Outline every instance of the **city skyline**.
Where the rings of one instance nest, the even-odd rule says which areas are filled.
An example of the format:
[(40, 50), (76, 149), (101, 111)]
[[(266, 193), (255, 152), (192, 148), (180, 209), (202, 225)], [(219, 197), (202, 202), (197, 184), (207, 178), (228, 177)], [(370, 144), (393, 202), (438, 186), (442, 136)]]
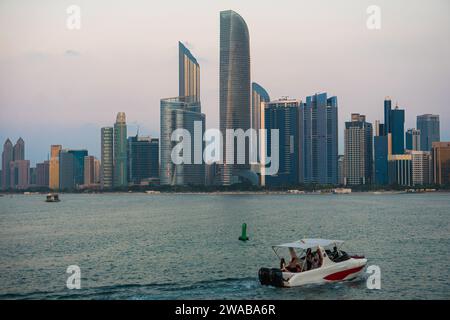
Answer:
[[(340, 98), (339, 128), (343, 127), (347, 113), (362, 112), (370, 122), (383, 118), (378, 106), (388, 94), (406, 110), (406, 128), (415, 127), (415, 115), (431, 112), (441, 115), (441, 140), (450, 140), (449, 115), (445, 114), (446, 92), (450, 75), (447, 57), (450, 51), (448, 41), (450, 29), (445, 14), (449, 4), (438, 0), (424, 7), (418, 2), (381, 2), (382, 26), (380, 30), (368, 30), (366, 24), (368, 3), (356, 2), (351, 5), (340, 5), (332, 3), (299, 4), (292, 1), (285, 1), (283, 6), (274, 6), (266, 2), (259, 3), (257, 14), (250, 5), (231, 1), (212, 3), (205, 7), (201, 1), (190, 4), (176, 2), (181, 11), (170, 12), (170, 4), (160, 4), (152, 11), (142, 4), (137, 5), (118, 22), (114, 18), (121, 7), (116, 3), (108, 5), (113, 15), (102, 13), (100, 2), (82, 3), (82, 30), (72, 31), (65, 29), (65, 2), (50, 5), (51, 10), (25, 10), (14, 2), (2, 2), (0, 15), (8, 14), (10, 19), (0, 19), (6, 30), (16, 30), (14, 40), (5, 35), (5, 45), (0, 54), (0, 81), (3, 89), (0, 93), (0, 141), (21, 136), (28, 142), (30, 158), (32, 165), (47, 158), (49, 144), (60, 144), (74, 148), (85, 148), (100, 157), (100, 143), (91, 138), (100, 128), (110, 123), (112, 115), (120, 111), (126, 112), (129, 118), (129, 130), (132, 135), (139, 128), (143, 134), (158, 138), (159, 118), (154, 116), (159, 108), (159, 98), (173, 95), (172, 84), (176, 79), (177, 44), (179, 40), (195, 51), (202, 68), (202, 108), (207, 118), (207, 128), (218, 127), (219, 29), (218, 16), (220, 11), (230, 8), (238, 12), (245, 19), (250, 31), (250, 47), (252, 63), (252, 80), (262, 84), (273, 99), (285, 96), (299, 100), (314, 92), (328, 92)], [(187, 26), (173, 22), (181, 12), (192, 13), (198, 21)], [(154, 32), (163, 15), (173, 14), (171, 26), (159, 35)], [(101, 20), (111, 24), (109, 29), (105, 29), (92, 20), (93, 13)], [(119, 36), (114, 39), (107, 37), (99, 46), (100, 32), (112, 35), (116, 30)], [(268, 18), (278, 13), (287, 18), (268, 23)], [(411, 15), (397, 17), (396, 12), (405, 8)], [(17, 25), (15, 21), (23, 21), (29, 19), (37, 24)], [(313, 21), (327, 19), (329, 26), (319, 26)], [(343, 153), (343, 136), (339, 135), (339, 151)], [(319, 66), (327, 72), (311, 72)], [(48, 38), (41, 45), (35, 39)], [(291, 50), (276, 50), (283, 45)], [(346, 45), (351, 43), (353, 50), (346, 50)], [(301, 12), (315, 12), (312, 17)], [(327, 40), (322, 43), (316, 41), (321, 37)], [(151, 40), (143, 41), (149, 35)], [(33, 120), (41, 118), (38, 124)], [(130, 20), (137, 22), (127, 25)]]

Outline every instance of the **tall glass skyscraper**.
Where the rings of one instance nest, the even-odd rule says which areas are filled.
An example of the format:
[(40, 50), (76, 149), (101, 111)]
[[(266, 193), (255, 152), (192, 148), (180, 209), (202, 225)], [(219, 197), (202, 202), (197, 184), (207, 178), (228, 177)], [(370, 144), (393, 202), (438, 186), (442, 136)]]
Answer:
[(338, 180), (337, 164), (338, 158), (338, 110), (337, 97), (334, 96), (327, 99), (327, 93), (321, 93), (306, 97), (306, 104), (304, 108), (304, 183), (337, 184)]
[(345, 123), (344, 138), (345, 153), (344, 158), (344, 178), (345, 184), (350, 185), (368, 184), (372, 183), (372, 177), (373, 169), (372, 165), (373, 161), (373, 142), (373, 131), (372, 124), (366, 121), (365, 115), (355, 114), (351, 114), (351, 121)]
[(406, 130), (405, 138), (406, 142), (406, 147), (405, 145), (406, 150), (410, 150), (419, 151), (420, 149), (420, 140), (421, 134), (420, 130), (417, 130), (413, 128)]
[(61, 150), (59, 156), (59, 176), (60, 186), (59, 186), (61, 190), (69, 190), (74, 189), (84, 184), (84, 159), (88, 154), (87, 150)]
[(200, 66), (196, 59), (186, 47), (179, 41), (179, 96), (182, 97), (186, 96), (190, 96), (194, 97), (193, 100), (198, 101), (200, 100)]
[(404, 154), (405, 144), (405, 133), (404, 129), (405, 115), (405, 110), (399, 109), (397, 105), (396, 108), (391, 110), (389, 118), (390, 123), (389, 125), (389, 129), (391, 133), (392, 141), (392, 154), (397, 155)]
[(119, 112), (117, 115), (116, 121), (114, 125), (114, 187), (124, 187), (128, 185), (127, 174), (127, 131), (126, 118), (125, 113)]
[(297, 185), (303, 177), (302, 166), (303, 124), (303, 105), (300, 100), (288, 99), (282, 99), (270, 102), (265, 104), (264, 115), (264, 126), (267, 131), (267, 135), (266, 152), (268, 156), (272, 156), (271, 143), (271, 129), (279, 129), (279, 166), (277, 174), (271, 176), (269, 175), (265, 177), (265, 184), (270, 186), (276, 185), (280, 186)]
[(114, 147), (114, 131), (113, 127), (102, 127), (101, 130), (101, 182), (102, 188), (108, 189), (113, 187), (113, 183), (114, 153), (113, 154)]
[[(160, 111), (160, 130), (161, 152), (160, 181), (161, 185), (203, 185), (205, 182), (205, 174), (203, 160), (203, 151), (204, 143), (202, 138), (205, 130), (205, 115), (201, 113), (200, 103), (196, 100), (195, 96), (190, 96), (186, 97), (179, 97), (164, 99), (161, 100)], [(179, 141), (171, 141), (172, 133), (177, 129), (185, 129), (190, 133), (191, 141), (190, 157), (183, 153), (183, 158), (189, 158), (190, 163), (175, 164), (172, 160), (171, 155), (172, 151)], [(195, 155), (201, 156), (201, 163), (195, 164)], [(195, 133), (195, 121), (200, 125), (200, 130)]]
[(226, 129), (241, 129), (245, 131), (251, 127), (250, 59), (249, 36), (249, 32), (246, 24), (243, 18), (238, 14), (231, 10), (220, 12), (220, 77), (219, 81), (220, 129), (224, 138), (223, 143), (224, 150), (223, 155), (223, 166), (221, 166), (221, 182), (224, 186), (239, 182), (250, 168), (248, 153), (249, 149), (247, 143), (246, 154), (245, 164), (237, 164), (237, 151), (236, 144), (234, 144), (234, 164), (226, 163), (226, 155), (232, 151), (227, 148)]
[(2, 157), (2, 178), (1, 176), (2, 182), (2, 189), (8, 189), (11, 187), (10, 174), (10, 164), (13, 160), (13, 145), (9, 138), (5, 141), (3, 148)]
[(147, 180), (147, 183), (151, 179), (157, 179), (159, 176), (159, 139), (152, 139), (149, 137), (141, 137), (137, 135), (136, 136), (128, 138), (128, 178), (129, 182), (138, 185)]
[(425, 114), (417, 116), (417, 129), (420, 130), (421, 135), (420, 138), (420, 150), (425, 151), (431, 151), (433, 142), (440, 142), (440, 126), (439, 115)]

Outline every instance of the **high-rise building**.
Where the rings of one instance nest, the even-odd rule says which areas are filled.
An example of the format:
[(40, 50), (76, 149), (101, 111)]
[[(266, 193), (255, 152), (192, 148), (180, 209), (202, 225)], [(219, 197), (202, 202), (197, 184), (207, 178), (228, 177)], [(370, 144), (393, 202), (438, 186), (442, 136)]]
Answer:
[(386, 97), (384, 101), (384, 134), (382, 135), (387, 136), (390, 132), (391, 134), (390, 121), (390, 115), (392, 108), (392, 102), (390, 98), (388, 97)]
[(411, 155), (412, 165), (412, 185), (416, 186), (419, 185), (427, 185), (432, 183), (432, 164), (431, 153), (426, 151), (407, 150), (407, 153)]
[(391, 110), (390, 117), (390, 123), (389, 128), (391, 132), (392, 146), (392, 154), (404, 154), (404, 139), (405, 141), (404, 133), (405, 111), (401, 109), (399, 109), (397, 105), (396, 108)]
[(117, 115), (116, 121), (114, 125), (114, 187), (124, 187), (128, 185), (127, 172), (127, 131), (126, 118), (125, 113), (119, 112)]
[(14, 160), (25, 160), (25, 144), (24, 140), (20, 137), (17, 141), (13, 148), (13, 156)]
[(345, 153), (344, 156), (344, 184), (351, 185), (368, 184), (372, 183), (372, 177), (373, 169), (372, 165), (373, 161), (373, 131), (372, 124), (366, 121), (366, 116), (355, 113), (351, 115), (351, 121), (345, 123), (344, 138)]
[(407, 130), (405, 135), (406, 137), (406, 150), (413, 150), (417, 151), (421, 150), (420, 148), (421, 134), (420, 130), (418, 130), (413, 128)]
[(58, 189), (60, 185), (59, 176), (60, 172), (59, 167), (59, 154), (63, 146), (59, 145), (51, 145), (50, 159), (49, 166), (49, 188), (53, 190), (54, 190)]
[(412, 186), (412, 172), (413, 174), (412, 167), (412, 156), (409, 154), (400, 154), (396, 155), (390, 155), (388, 158), (388, 166), (389, 184), (393, 185), (396, 184), (402, 186)]
[(129, 182), (137, 185), (154, 180), (158, 179), (159, 175), (159, 139), (152, 139), (149, 137), (141, 137), (137, 135), (134, 137), (128, 137), (128, 172)]
[(102, 127), (101, 130), (101, 182), (102, 188), (109, 189), (113, 187), (114, 165), (114, 129), (111, 127)]
[[(250, 60), (249, 31), (244, 19), (237, 13), (231, 10), (220, 12), (220, 76), (219, 87), (220, 121), (220, 127), (223, 137), (223, 164), (221, 167), (221, 184), (225, 185), (229, 185), (243, 181), (248, 181), (248, 171), (250, 170), (249, 155), (249, 143), (246, 143), (245, 159), (239, 161), (244, 163), (238, 164), (238, 157), (236, 143), (227, 142), (226, 130), (230, 129), (234, 130), (241, 129), (245, 132), (251, 127), (251, 115)], [(227, 161), (227, 154), (233, 153), (234, 157), (233, 161)], [(235, 142), (238, 140), (234, 137)]]
[[(200, 103), (193, 97), (178, 97), (165, 99), (161, 99), (160, 114), (160, 128), (161, 156), (160, 177), (161, 185), (203, 185), (205, 182), (205, 170), (203, 160), (203, 155), (204, 143), (202, 138), (205, 130), (205, 115), (201, 113)], [(185, 162), (177, 164), (173, 162), (171, 157), (172, 151), (177, 144), (179, 144), (181, 139), (177, 141), (172, 141), (172, 133), (178, 129), (185, 130), (190, 134), (191, 140), (191, 149), (187, 148), (187, 142), (183, 142), (187, 149), (184, 149), (182, 155)]]
[(418, 130), (420, 130), (421, 134), (420, 139), (420, 149), (418, 150), (425, 151), (431, 151), (433, 141), (434, 142), (440, 142), (440, 126), (439, 115), (425, 114), (417, 116), (417, 122), (416, 126)]
[(49, 179), (50, 161), (47, 160), (42, 163), (37, 163), (36, 166), (36, 186), (41, 187), (49, 187)]
[(60, 179), (60, 184), (59, 188), (62, 190), (72, 190), (78, 188), (84, 184), (84, 159), (88, 154), (87, 150), (70, 150), (66, 149), (60, 151), (59, 159)]
[(441, 185), (450, 185), (450, 142), (433, 142), (432, 147), (433, 174), (433, 183)]
[(10, 188), (11, 187), (10, 174), (10, 164), (13, 160), (13, 145), (9, 138), (7, 139), (4, 144), (3, 148), (2, 157), (2, 189), (6, 190)]
[(179, 96), (182, 97), (188, 96), (192, 96), (194, 101), (200, 101), (200, 66), (196, 59), (186, 47), (179, 41)]
[(253, 81), (252, 86), (252, 97), (251, 101), (252, 105), (251, 110), (251, 118), (252, 128), (258, 131), (261, 127), (261, 116), (260, 112), (261, 108), (261, 103), (269, 102), (270, 101), (270, 97), (266, 90), (261, 86)]
[(93, 156), (89, 155), (84, 157), (84, 180), (83, 185), (86, 187), (95, 187), (99, 185), (100, 183), (100, 173), (99, 175), (100, 167), (100, 161)]
[(378, 185), (386, 185), (389, 183), (388, 176), (388, 158), (389, 154), (388, 152), (389, 148), (388, 143), (388, 136), (384, 135), (380, 135), (378, 136), (374, 136), (374, 183)]
[(345, 182), (344, 177), (344, 155), (338, 155), (338, 184), (340, 185), (344, 185)]
[(320, 93), (306, 98), (306, 104), (304, 108), (304, 179), (305, 183), (333, 184), (337, 184), (338, 131), (338, 112), (337, 97), (333, 97), (327, 98), (327, 93)]
[(15, 160), (10, 163), (10, 188), (15, 189), (28, 189), (30, 182), (30, 160)]
[(303, 105), (300, 100), (283, 98), (281, 99), (265, 103), (264, 118), (264, 127), (267, 131), (267, 142), (265, 147), (268, 156), (272, 154), (271, 146), (272, 144), (271, 129), (277, 129), (279, 134), (279, 163), (278, 172), (273, 175), (267, 175), (265, 178), (265, 185), (295, 185), (303, 181), (302, 153), (303, 139)]

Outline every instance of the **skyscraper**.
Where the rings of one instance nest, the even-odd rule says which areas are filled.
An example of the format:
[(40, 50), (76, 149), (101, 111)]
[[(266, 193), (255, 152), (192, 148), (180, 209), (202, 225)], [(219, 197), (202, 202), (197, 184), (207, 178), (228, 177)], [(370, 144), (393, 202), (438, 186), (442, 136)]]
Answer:
[(54, 190), (58, 189), (60, 184), (59, 181), (59, 154), (63, 146), (59, 145), (51, 145), (50, 161), (49, 166), (49, 188), (53, 190)]
[(151, 178), (152, 180), (158, 179), (159, 175), (159, 139), (152, 139), (149, 137), (141, 137), (137, 135), (136, 136), (128, 138), (128, 170), (129, 182), (138, 185), (146, 181), (149, 182)]
[(441, 185), (450, 185), (450, 142), (433, 142), (432, 147), (433, 171), (433, 183)]
[(252, 97), (251, 101), (252, 105), (251, 110), (251, 120), (252, 126), (255, 130), (259, 130), (261, 127), (261, 117), (260, 113), (261, 107), (261, 103), (270, 101), (270, 97), (266, 90), (261, 86), (253, 81), (252, 86)]
[(114, 187), (124, 187), (128, 185), (127, 174), (127, 131), (126, 118), (125, 113), (119, 112), (117, 115), (116, 121), (114, 125)]
[(179, 97), (192, 96), (194, 101), (200, 101), (200, 66), (195, 58), (187, 48), (179, 41)]
[[(224, 185), (229, 185), (245, 180), (246, 173), (250, 168), (248, 153), (249, 152), (248, 143), (246, 143), (246, 156), (243, 164), (237, 164), (237, 150), (236, 143), (227, 142), (226, 129), (241, 129), (246, 132), (251, 126), (250, 59), (249, 32), (246, 24), (243, 18), (238, 14), (231, 10), (220, 12), (220, 65), (219, 94), (220, 116), (220, 129), (224, 138), (223, 141), (223, 165), (221, 168), (221, 183)], [(234, 163), (230, 163), (226, 161), (227, 153), (234, 152)], [(230, 149), (233, 144), (234, 150)]]
[(101, 130), (101, 182), (102, 188), (109, 189), (113, 187), (113, 178), (114, 174), (113, 170), (114, 166), (114, 129), (111, 127), (102, 127)]
[(99, 180), (99, 161), (94, 156), (90, 155), (84, 157), (84, 178), (83, 185), (86, 187), (91, 187), (98, 186), (100, 181)]
[(388, 169), (389, 143), (388, 136), (383, 134), (384, 135), (374, 136), (374, 180), (375, 184), (380, 185), (385, 185), (389, 184)]
[(25, 144), (24, 140), (20, 137), (17, 141), (13, 148), (13, 156), (14, 160), (25, 160)]
[(389, 184), (396, 184), (402, 186), (412, 186), (413, 182), (412, 177), (412, 156), (409, 154), (392, 154), (394, 155), (389, 155), (388, 160), (388, 168)]
[(84, 159), (88, 154), (88, 150), (72, 150), (66, 149), (60, 151), (59, 161), (60, 175), (60, 190), (71, 190), (79, 187), (84, 184)]
[[(205, 130), (205, 115), (201, 113), (200, 103), (192, 96), (186, 97), (178, 97), (165, 99), (161, 99), (160, 114), (160, 130), (161, 152), (160, 180), (162, 185), (203, 185), (205, 182), (205, 175), (203, 159), (203, 151), (204, 143), (202, 138)], [(188, 163), (175, 164), (172, 160), (171, 155), (173, 149), (180, 141), (171, 141), (172, 133), (178, 129), (186, 130), (191, 135), (191, 148), (183, 151), (183, 157)], [(197, 124), (197, 130), (194, 129)]]
[(420, 150), (425, 151), (431, 151), (433, 141), (434, 142), (440, 142), (440, 126), (439, 115), (425, 114), (417, 116), (417, 123), (416, 125), (421, 134), (420, 139)]
[(49, 171), (50, 161), (45, 161), (42, 163), (37, 163), (36, 166), (36, 186), (41, 187), (49, 187)]
[(390, 98), (388, 97), (386, 97), (384, 101), (384, 133), (383, 135), (387, 136), (390, 132), (391, 134), (390, 121), (390, 115), (392, 108), (392, 102)]
[(15, 160), (10, 163), (10, 188), (17, 189), (28, 189), (30, 182), (30, 160)]
[(373, 146), (372, 142), (373, 136), (373, 131), (372, 124), (367, 122), (365, 116), (356, 113), (351, 115), (351, 121), (345, 123), (344, 138), (345, 153), (344, 156), (344, 184), (351, 185), (368, 184), (372, 183), (373, 164), (372, 154)]
[(389, 118), (390, 123), (389, 128), (391, 134), (392, 144), (392, 154), (404, 154), (404, 145), (405, 135), (404, 130), (405, 114), (405, 110), (399, 109), (397, 105), (396, 108), (391, 110)]
[(327, 98), (327, 93), (321, 93), (306, 97), (306, 104), (304, 108), (304, 177), (305, 183), (337, 184), (338, 132), (338, 112), (337, 97), (333, 97)]
[(264, 128), (267, 129), (267, 138), (266, 149), (269, 156), (272, 154), (271, 145), (271, 129), (279, 129), (279, 166), (278, 171), (274, 176), (268, 175), (265, 178), (265, 184), (270, 186), (277, 185), (296, 185), (303, 179), (302, 160), (303, 130), (303, 103), (299, 100), (283, 98), (275, 101), (265, 103), (264, 118)]
[(420, 142), (421, 134), (420, 130), (417, 130), (413, 128), (412, 129), (408, 129), (405, 134), (406, 146), (405, 145), (406, 150), (412, 150), (419, 151), (420, 149)]
[(10, 188), (11, 187), (10, 174), (10, 164), (13, 160), (13, 145), (9, 138), (7, 139), (4, 144), (3, 148), (2, 157), (2, 188), (5, 190)]
[(416, 186), (417, 185), (426, 185), (432, 183), (432, 170), (431, 152), (425, 151), (407, 150), (407, 153), (411, 155), (412, 165), (412, 184)]

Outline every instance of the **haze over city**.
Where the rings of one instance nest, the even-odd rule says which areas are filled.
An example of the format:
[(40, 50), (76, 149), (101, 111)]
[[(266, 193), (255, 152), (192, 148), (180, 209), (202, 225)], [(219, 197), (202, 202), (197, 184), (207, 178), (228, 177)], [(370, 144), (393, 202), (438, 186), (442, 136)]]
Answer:
[[(317, 92), (327, 92), (338, 97), (340, 154), (342, 153), (343, 123), (349, 119), (352, 112), (364, 113), (371, 122), (383, 119), (383, 99), (389, 95), (406, 113), (405, 129), (415, 127), (416, 115), (427, 113), (440, 114), (441, 140), (450, 140), (450, 116), (447, 110), (450, 75), (450, 23), (448, 19), (450, 4), (446, 1), (431, 0), (426, 6), (420, 1), (345, 1), (318, 1), (314, 3), (298, 1), (176, 1), (153, 2), (139, 1), (126, 2), (116, 1), (1, 1), (0, 9), (0, 142), (9, 137), (15, 141), (20, 135), (26, 142), (27, 157), (33, 164), (47, 158), (51, 144), (60, 144), (69, 148), (85, 148), (98, 157), (100, 153), (100, 127), (113, 124), (117, 111), (126, 112), (130, 135), (134, 134), (139, 126), (140, 133), (158, 137), (160, 99), (178, 95), (178, 41), (183, 41), (197, 58), (201, 68), (201, 100), (207, 128), (219, 126), (219, 11), (229, 9), (237, 10), (246, 21), (250, 32), (251, 80), (262, 84), (273, 99), (285, 96), (302, 99)], [(66, 28), (67, 7), (73, 3), (81, 7), (81, 30), (70, 30)], [(368, 30), (366, 8), (373, 3), (381, 7), (381, 30)]]

